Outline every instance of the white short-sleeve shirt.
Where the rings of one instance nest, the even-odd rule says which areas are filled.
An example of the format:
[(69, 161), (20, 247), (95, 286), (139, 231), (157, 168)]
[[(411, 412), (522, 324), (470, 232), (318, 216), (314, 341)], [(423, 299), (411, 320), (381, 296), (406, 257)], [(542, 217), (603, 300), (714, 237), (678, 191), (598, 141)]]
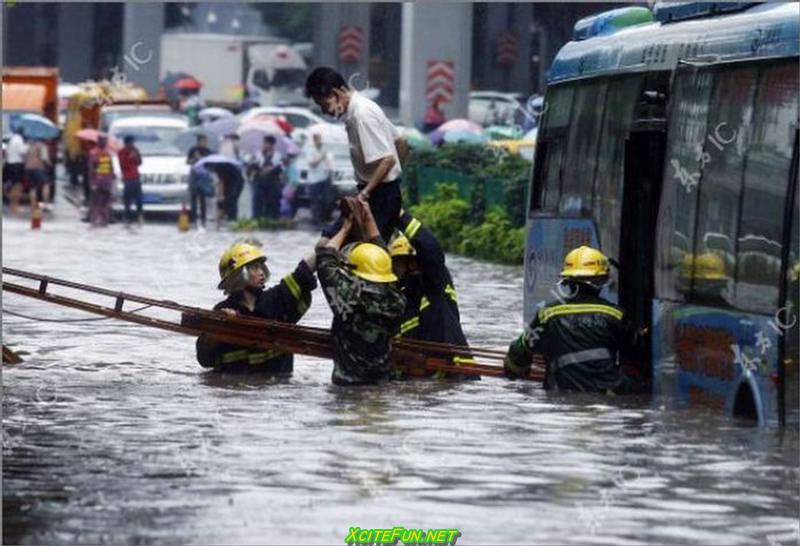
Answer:
[(354, 91), (351, 96), (345, 117), (345, 126), (349, 141), (351, 160), (353, 164), (355, 176), (358, 182), (364, 184), (368, 183), (376, 167), (375, 162), (388, 156), (394, 157), (395, 163), (382, 182), (392, 181), (399, 178), (402, 171), (394, 142), (398, 132), (380, 107), (373, 101)]

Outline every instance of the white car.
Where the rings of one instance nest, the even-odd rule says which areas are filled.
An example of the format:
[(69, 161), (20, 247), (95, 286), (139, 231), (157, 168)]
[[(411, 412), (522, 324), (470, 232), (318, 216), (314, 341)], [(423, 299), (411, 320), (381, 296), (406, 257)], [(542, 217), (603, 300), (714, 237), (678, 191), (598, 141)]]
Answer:
[[(186, 161), (186, 155), (175, 142), (176, 137), (188, 129), (189, 125), (186, 120), (157, 116), (142, 116), (121, 119), (111, 125), (109, 133), (121, 143), (126, 135), (132, 135), (136, 146), (142, 155), (142, 163), (139, 168), (143, 197), (143, 208), (145, 212), (179, 212), (184, 203), (189, 204), (188, 181), (190, 168)], [(115, 154), (113, 162), (117, 181), (115, 188), (114, 211), (124, 210), (122, 201), (123, 183), (118, 159)]]
[(512, 125), (521, 121), (524, 109), (523, 102), (525, 98), (519, 93), (506, 93), (491, 91), (476, 91), (469, 94), (468, 118), (473, 121), (484, 126), (499, 125)]
[(116, 103), (103, 106), (100, 113), (100, 130), (104, 132), (108, 130), (116, 122), (128, 118), (145, 116), (150, 117), (163, 117), (188, 121), (188, 118), (182, 113), (173, 111), (167, 103), (146, 103), (142, 104), (126, 103)]
[(240, 122), (244, 123), (253, 118), (260, 115), (283, 116), (295, 129), (304, 129), (314, 124), (327, 122), (324, 118), (311, 111), (310, 109), (301, 107), (288, 107), (268, 106), (266, 107), (255, 107), (239, 115)]

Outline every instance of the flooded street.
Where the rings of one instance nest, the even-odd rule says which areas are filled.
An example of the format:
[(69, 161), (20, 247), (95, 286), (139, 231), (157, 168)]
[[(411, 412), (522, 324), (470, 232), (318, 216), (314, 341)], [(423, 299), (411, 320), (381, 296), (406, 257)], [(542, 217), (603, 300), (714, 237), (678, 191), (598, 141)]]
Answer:
[[(330, 385), (331, 362), (297, 356), (293, 378), (285, 382), (221, 378), (204, 373), (195, 360), (192, 338), (112, 320), (37, 322), (9, 313), (58, 320), (95, 318), (79, 312), (4, 293), (3, 342), (22, 354), (26, 362), (3, 369), (3, 542), (39, 544), (194, 544), (343, 543), (350, 527), (459, 528), (459, 544), (798, 544), (798, 435), (796, 430), (754, 429), (704, 411), (668, 409), (669, 401), (548, 395), (537, 384), (490, 379), (464, 384), (421, 382), (349, 389)], [(129, 231), (119, 225), (91, 230), (65, 202), (39, 232), (31, 232), (28, 220), (8, 218), (3, 222), (3, 263), (7, 266), (189, 305), (210, 307), (219, 300), (217, 264), (221, 251), (241, 234), (214, 231), (180, 234), (171, 222)], [(466, 335), (474, 345), (505, 347), (521, 330), (523, 268), (496, 266), (450, 255)], [(260, 232), (274, 282), (290, 271), (317, 240), (311, 231)], [(328, 327), (332, 316), (320, 292), (315, 290), (312, 307), (300, 324)]]

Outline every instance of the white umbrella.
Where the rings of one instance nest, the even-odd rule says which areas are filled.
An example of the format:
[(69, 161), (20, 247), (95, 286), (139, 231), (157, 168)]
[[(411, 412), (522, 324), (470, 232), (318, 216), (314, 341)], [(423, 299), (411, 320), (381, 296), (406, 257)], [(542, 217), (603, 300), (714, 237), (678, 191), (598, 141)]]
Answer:
[(234, 114), (230, 111), (224, 108), (218, 107), (210, 107), (202, 109), (198, 112), (198, 116), (202, 123), (217, 121), (216, 120), (220, 119), (229, 118), (233, 118)]

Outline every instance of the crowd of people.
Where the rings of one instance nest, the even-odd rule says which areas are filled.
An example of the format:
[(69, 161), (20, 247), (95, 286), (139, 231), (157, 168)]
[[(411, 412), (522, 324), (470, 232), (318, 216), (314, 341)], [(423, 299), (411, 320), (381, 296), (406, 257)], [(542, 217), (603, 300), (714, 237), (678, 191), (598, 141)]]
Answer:
[(33, 207), (41, 203), (44, 210), (50, 210), (52, 200), (54, 196), (54, 160), (51, 149), (47, 142), (41, 139), (27, 138), (23, 129), (18, 127), (13, 127), (11, 136), (7, 145), (3, 173), (3, 201), (9, 205), (11, 214), (17, 215), (24, 196)]

